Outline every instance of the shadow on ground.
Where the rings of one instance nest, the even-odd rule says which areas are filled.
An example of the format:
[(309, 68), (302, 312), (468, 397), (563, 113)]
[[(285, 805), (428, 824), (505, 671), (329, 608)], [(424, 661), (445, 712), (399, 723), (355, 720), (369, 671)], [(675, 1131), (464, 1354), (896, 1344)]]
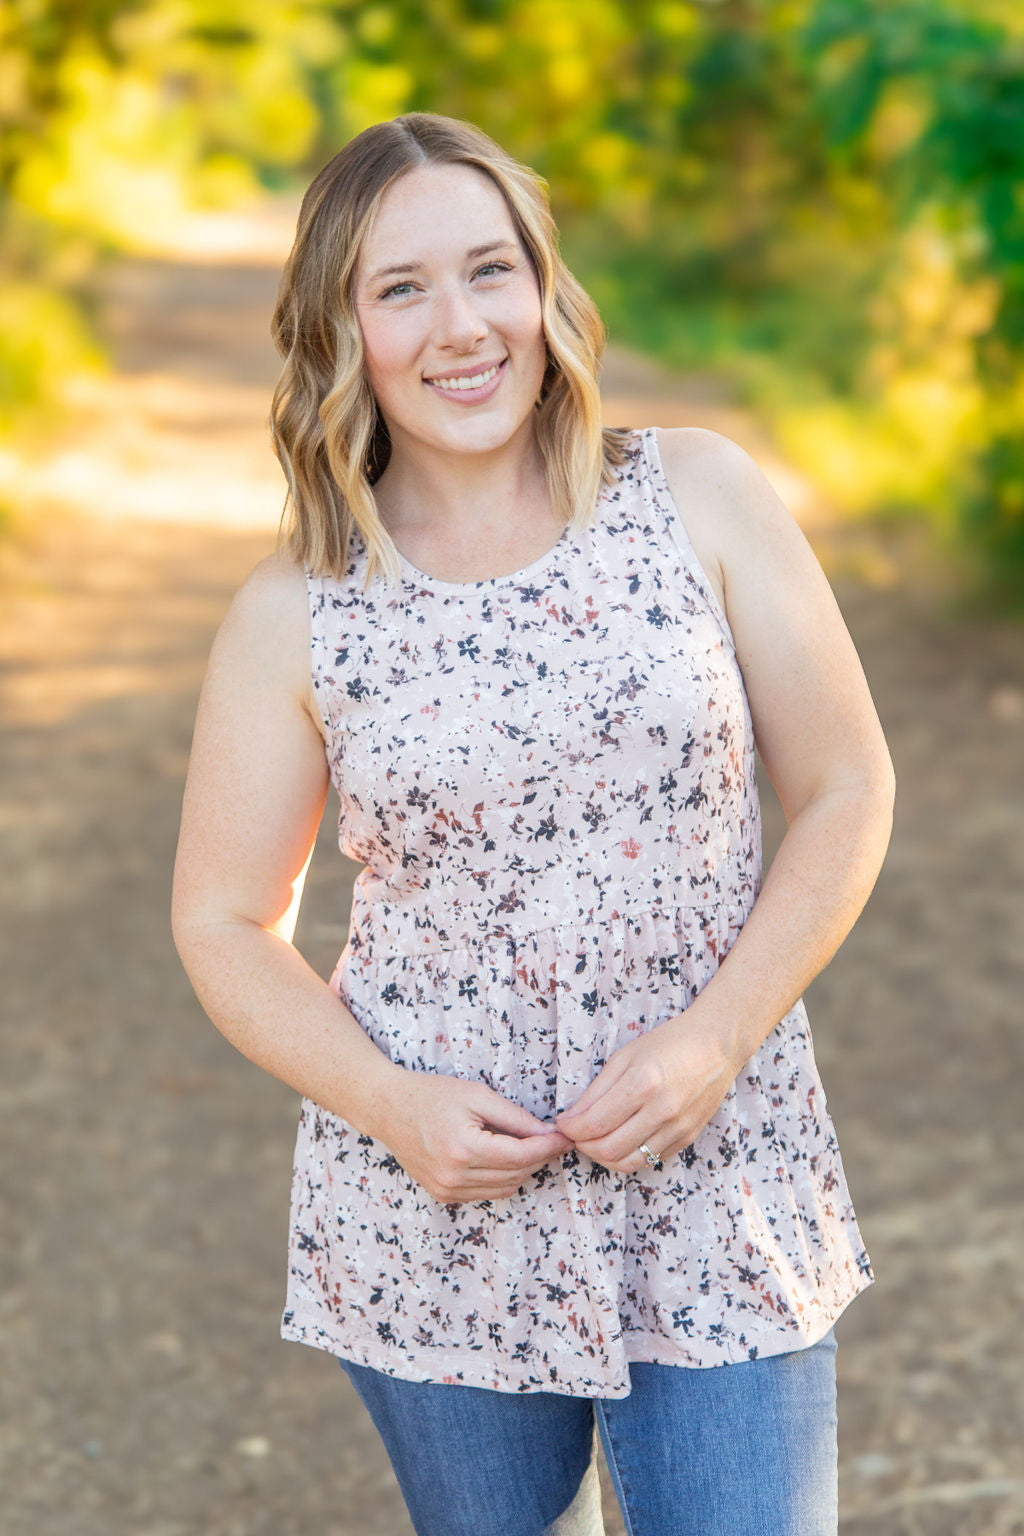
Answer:
[[(238, 1057), (204, 1018), (173, 953), (168, 926), (170, 872), (195, 702), (209, 641), (236, 584), (273, 543), (270, 530), (129, 515), (52, 500), (36, 485), (37, 517), (0, 555), (4, 966), (0, 1314), (4, 1343), (0, 1469), (4, 1536), (398, 1536), (411, 1530), (384, 1454), (347, 1381), (329, 1357), (279, 1342), (295, 1095)], [(1020, 630), (994, 623), (942, 624), (907, 582), (874, 587), (839, 570), (834, 582), (891, 740), (900, 786), (893, 850), (857, 929), (807, 995), (816, 1050), (877, 1283), (840, 1320), (842, 1527), (879, 1536), (1007, 1536), (1024, 1531), (1024, 1411), (1016, 1346), (1021, 1307), (1020, 1126), (1024, 673)], [(152, 402), (154, 348), (179, 401), (206, 389), (210, 406), (136, 428), (168, 457), (192, 442), (201, 465), (245, 462), (261, 485), (275, 474), (262, 436), (269, 362), (247, 330), (274, 290), (270, 270), (242, 284), (233, 326), (204, 328), (216, 280), (158, 263), (133, 268), (138, 293), (121, 285), (123, 372), (111, 387)], [(297, 942), (320, 973), (328, 976), (343, 942), (352, 869), (334, 850), (329, 808), (310, 874)], [(695, 401), (620, 373), (614, 420), (714, 423)], [(196, 349), (229, 348), (240, 329), (239, 350), (210, 374)], [(192, 307), (187, 337), (166, 306), (187, 290)], [(130, 503), (132, 456), (107, 465)], [(782, 830), (767, 792), (767, 844)], [(623, 1529), (608, 1495), (608, 1536)]]

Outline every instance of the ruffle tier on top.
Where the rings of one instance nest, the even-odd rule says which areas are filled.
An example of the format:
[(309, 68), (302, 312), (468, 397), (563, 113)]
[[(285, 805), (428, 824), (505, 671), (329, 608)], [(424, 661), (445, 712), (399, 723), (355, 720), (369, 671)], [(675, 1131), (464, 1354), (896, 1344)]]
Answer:
[[(440, 583), (406, 566), (400, 586), (362, 591), (363, 552), (355, 554), (345, 581), (310, 578), (315, 677), (341, 809), (340, 846), (365, 865), (356, 885), (349, 938), (331, 984), (380, 1049), (405, 1068), (480, 1080), (546, 1121), (576, 1099), (615, 1049), (685, 1009), (716, 972), (754, 904), (761, 874), (752, 723), (727, 621), (684, 535), (648, 428), (598, 505), (594, 523), (515, 576), (479, 583)], [(611, 1397), (627, 1395), (630, 1360), (707, 1367), (813, 1344), (871, 1279), (800, 1001), (772, 1031), (693, 1145), (658, 1168), (622, 1176), (573, 1151), (548, 1163), (509, 1200), (443, 1205), (407, 1176), (388, 1147), (305, 1101), (296, 1149), (286, 1336), (408, 1379)]]

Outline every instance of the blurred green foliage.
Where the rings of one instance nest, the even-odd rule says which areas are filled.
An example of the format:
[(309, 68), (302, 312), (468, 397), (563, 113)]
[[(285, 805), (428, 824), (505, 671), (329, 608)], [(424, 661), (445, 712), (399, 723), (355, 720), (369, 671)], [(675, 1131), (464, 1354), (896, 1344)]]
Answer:
[(155, 249), (189, 207), (227, 203), (307, 176), (366, 124), (416, 108), (472, 119), (548, 179), (569, 262), (598, 300), (612, 336), (681, 367), (727, 371), (743, 398), (770, 420), (784, 450), (849, 514), (924, 517), (940, 543), (960, 550), (967, 579), (1008, 606), (1024, 607), (1024, 15), (1018, 0), (321, 0), (128, 0), (10, 0), (0, 12), (0, 220), (9, 291), (0, 308), (0, 430), (27, 407), (59, 400), (62, 380), (98, 360), (75, 297), (79, 280), (106, 251)]

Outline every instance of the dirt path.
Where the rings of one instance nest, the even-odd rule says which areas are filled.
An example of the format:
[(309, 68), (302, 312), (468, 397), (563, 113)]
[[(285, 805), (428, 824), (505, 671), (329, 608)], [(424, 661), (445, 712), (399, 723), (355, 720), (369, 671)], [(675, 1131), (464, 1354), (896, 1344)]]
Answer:
[[(103, 319), (118, 348), (119, 375), (93, 397), (91, 421), (46, 463), (7, 470), (36, 514), (33, 532), (0, 549), (3, 976), (2, 1182), (0, 1528), (8, 1536), (390, 1536), (410, 1531), (387, 1463), (346, 1381), (328, 1358), (278, 1341), (295, 1096), (234, 1053), (202, 1016), (171, 948), (167, 919), (170, 870), (195, 700), (210, 639), (236, 583), (270, 546), (281, 493), (263, 428), (275, 362), (264, 334), (275, 285), (274, 227), (263, 222), (219, 258), (122, 263), (102, 285)], [(835, 584), (890, 736), (901, 784), (897, 826), (887, 867), (859, 927), (807, 996), (818, 1055), (878, 1283), (840, 1321), (842, 1528), (879, 1536), (1004, 1536), (1024, 1532), (1024, 1410), (1017, 1344), (1021, 1317), (1020, 1124), (1024, 679), (1022, 632), (998, 624), (944, 627), (908, 587), (869, 585), (838, 568)], [(708, 395), (712, 381), (675, 381), (617, 355), (604, 376), (610, 422), (716, 425), (753, 450), (827, 555), (845, 547), (812, 499), (744, 419)], [(348, 891), (325, 823), (300, 923), (299, 946), (326, 975), (342, 943)], [(859, 543), (861, 567), (892, 576), (892, 552)], [(778, 811), (769, 804), (767, 843), (779, 837)], [(609, 1501), (608, 1536), (622, 1531)]]

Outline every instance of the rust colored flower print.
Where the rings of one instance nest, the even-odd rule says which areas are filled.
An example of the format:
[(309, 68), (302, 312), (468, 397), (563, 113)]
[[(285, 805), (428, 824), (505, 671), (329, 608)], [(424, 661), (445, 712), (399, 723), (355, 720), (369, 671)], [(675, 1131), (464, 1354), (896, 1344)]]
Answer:
[[(407, 1069), (479, 1079), (545, 1120), (573, 1102), (616, 1048), (685, 1009), (722, 963), (756, 900), (762, 867), (752, 721), (727, 619), (698, 562), (665, 480), (655, 428), (634, 432), (627, 461), (600, 494), (591, 527), (571, 531), (526, 570), (492, 580), (446, 584), (402, 563), (402, 581), (362, 588), (366, 551), (357, 543), (344, 580), (310, 577), (314, 681), (325, 724), (342, 851), (360, 862), (348, 940), (331, 984), (378, 1047)], [(623, 1176), (572, 1151), (539, 1169), (511, 1199), (443, 1205), (410, 1178), (386, 1146), (306, 1100), (296, 1141), (285, 1336), (406, 1379), (613, 1398), (627, 1395), (632, 1360), (708, 1368), (813, 1344), (873, 1277), (856, 1222), (801, 1000), (773, 1029), (693, 1145), (658, 1167)]]

